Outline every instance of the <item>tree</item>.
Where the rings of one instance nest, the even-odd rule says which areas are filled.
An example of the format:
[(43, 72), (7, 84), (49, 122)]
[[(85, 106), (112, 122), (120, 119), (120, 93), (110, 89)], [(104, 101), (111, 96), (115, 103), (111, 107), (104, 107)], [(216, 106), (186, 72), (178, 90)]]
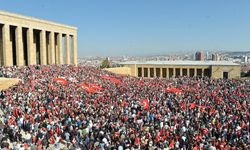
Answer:
[(100, 68), (104, 69), (102, 68), (110, 68), (111, 66), (111, 60), (110, 62), (109, 58), (107, 58), (103, 60), (100, 67)]
[(245, 72), (241, 72), (241, 77), (250, 77), (250, 71), (246, 72), (245, 74)]

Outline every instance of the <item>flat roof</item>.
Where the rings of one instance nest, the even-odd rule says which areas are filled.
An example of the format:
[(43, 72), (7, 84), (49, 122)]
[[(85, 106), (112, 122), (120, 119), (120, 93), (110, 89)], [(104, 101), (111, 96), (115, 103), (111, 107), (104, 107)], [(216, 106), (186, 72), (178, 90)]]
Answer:
[(241, 65), (230, 61), (187, 61), (177, 60), (175, 61), (131, 61), (121, 62), (118, 64), (129, 65), (136, 65), (134, 64), (139, 65), (179, 65), (186, 66), (184, 65), (189, 66), (212, 66), (210, 65), (215, 66), (239, 66)]
[(0, 14), (3, 15), (11, 17), (15, 17), (20, 19), (24, 19), (32, 21), (43, 22), (43, 23), (52, 24), (59, 26), (61, 26), (77, 30), (77, 27), (65, 24), (59, 23), (52, 21), (47, 20), (34, 17), (28, 16), (27, 16), (20, 14), (10, 12), (2, 10), (0, 10)]

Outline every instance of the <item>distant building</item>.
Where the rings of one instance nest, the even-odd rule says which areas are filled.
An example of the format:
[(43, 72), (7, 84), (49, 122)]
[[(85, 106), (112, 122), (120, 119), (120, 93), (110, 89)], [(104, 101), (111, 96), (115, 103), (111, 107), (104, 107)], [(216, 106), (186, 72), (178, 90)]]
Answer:
[(248, 64), (249, 65), (244, 65), (241, 67), (241, 71), (245, 73), (249, 72), (250, 70), (250, 65)]
[(209, 55), (210, 56), (208, 51), (207, 53), (206, 51), (206, 60), (209, 60), (210, 59)]
[(221, 59), (220, 60), (220, 55), (217, 53), (213, 53), (212, 56), (212, 61), (220, 61)]
[(247, 57), (246, 55), (242, 57), (242, 61), (243, 63), (247, 63), (248, 61), (248, 55)]
[(204, 52), (199, 51), (195, 53), (195, 60), (199, 60), (200, 61), (205, 59), (205, 55)]
[[(126, 68), (126, 74), (128, 71), (128, 67), (130, 71), (129, 75), (140, 77), (145, 77), (154, 78), (152, 77), (168, 78), (182, 76), (197, 77), (201, 77), (222, 78), (230, 78), (228, 79), (236, 78), (240, 78), (240, 74), (241, 66), (238, 64), (228, 61), (130, 61), (126, 62), (119, 63), (122, 65)], [(118, 72), (113, 72), (116, 73), (120, 73)]]

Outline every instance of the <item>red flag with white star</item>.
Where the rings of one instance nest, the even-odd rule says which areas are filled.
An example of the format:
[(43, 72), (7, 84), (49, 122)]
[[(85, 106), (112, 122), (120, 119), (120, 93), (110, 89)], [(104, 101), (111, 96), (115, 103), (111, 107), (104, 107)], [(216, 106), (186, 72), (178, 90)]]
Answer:
[(150, 108), (149, 107), (149, 100), (147, 99), (143, 99), (141, 102), (144, 109)]

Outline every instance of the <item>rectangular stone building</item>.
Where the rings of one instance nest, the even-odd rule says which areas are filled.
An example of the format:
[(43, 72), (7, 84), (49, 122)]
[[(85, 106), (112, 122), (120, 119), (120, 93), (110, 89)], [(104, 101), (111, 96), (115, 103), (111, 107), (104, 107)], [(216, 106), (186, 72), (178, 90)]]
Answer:
[(226, 61), (129, 61), (127, 62), (126, 62), (119, 63), (126, 67), (130, 68), (130, 75), (140, 77), (151, 77), (149, 78), (155, 77), (168, 78), (173, 77), (184, 76), (197, 77), (195, 76), (203, 77), (205, 76), (213, 78), (224, 78), (229, 79), (236, 78), (240, 78), (241, 65), (232, 62)]
[(3, 11), (0, 11), (0, 66), (13, 66), (34, 65), (38, 64), (42, 65), (61, 64), (77, 64), (77, 28), (72, 26), (65, 25), (53, 22), (35, 18), (7, 12)]

